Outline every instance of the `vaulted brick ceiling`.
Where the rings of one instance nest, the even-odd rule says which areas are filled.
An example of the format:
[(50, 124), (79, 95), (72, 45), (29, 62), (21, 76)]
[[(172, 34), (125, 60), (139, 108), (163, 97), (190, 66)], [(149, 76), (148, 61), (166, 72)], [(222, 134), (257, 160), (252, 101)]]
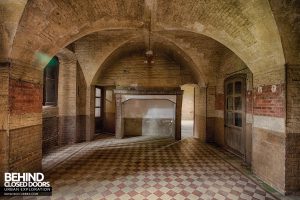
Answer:
[[(27, 63), (34, 63), (36, 51), (54, 55), (65, 46), (88, 34), (102, 30), (125, 29), (137, 30), (145, 33), (151, 18), (152, 31), (174, 39), (175, 44), (189, 40), (185, 39), (190, 36), (190, 41), (196, 37), (187, 32), (205, 35), (218, 41), (238, 55), (249, 67), (255, 73), (265, 74), (271, 71), (281, 74), (285, 62), (280, 37), (268, 0), (255, 0), (251, 1), (237, 0), (213, 0), (209, 1), (203, 0), (198, 1), (188, 0), (122, 0), (85, 0), (32, 0), (28, 1), (24, 0), (8, 0), (0, 3), (4, 15), (8, 16), (5, 22), (1, 22), (3, 31), (1, 37), (0, 59), (7, 59), (20, 60)], [(184, 36), (182, 40), (177, 40), (178, 31), (182, 31), (179, 35)], [(12, 12), (8, 7), (16, 9)], [(192, 43), (197, 50), (196, 43)]]
[[(217, 67), (224, 54), (230, 50), (218, 42), (208, 37), (191, 32), (181, 31), (158, 31), (153, 33), (151, 37), (152, 41), (152, 46), (155, 54), (160, 53), (165, 53), (179, 64), (190, 68), (194, 72), (197, 82), (201, 82), (203, 84), (207, 83), (209, 78), (212, 80), (211, 74), (213, 73), (215, 67)], [(117, 59), (137, 49), (143, 52), (145, 52), (149, 45), (145, 41), (146, 36), (143, 31), (123, 30), (110, 30), (108, 31), (102, 31), (88, 35), (74, 42), (74, 50), (85, 75), (87, 83), (91, 83), (97, 77), (98, 77), (103, 67), (107, 66)]]

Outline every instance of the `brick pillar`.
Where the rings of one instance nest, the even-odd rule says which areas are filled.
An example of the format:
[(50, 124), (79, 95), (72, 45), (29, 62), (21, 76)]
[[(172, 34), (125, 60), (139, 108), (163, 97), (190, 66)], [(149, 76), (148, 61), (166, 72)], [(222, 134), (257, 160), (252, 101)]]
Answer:
[(284, 76), (282, 76), (282, 80), (274, 81), (268, 79), (271, 77), (278, 77), (281, 75), (279, 71), (274, 71), (264, 75), (260, 73), (253, 73), (253, 116), (252, 139), (252, 171), (261, 179), (284, 194), (285, 190), (285, 174), (286, 152), (286, 120), (285, 118), (286, 114), (285, 109), (286, 111), (286, 86), (284, 82)]
[(87, 141), (91, 141), (94, 139), (95, 131), (95, 86), (89, 86), (87, 87), (86, 96), (86, 139)]
[(287, 69), (287, 104), (286, 132), (287, 130), (286, 137), (286, 158), (285, 169), (286, 173), (285, 182), (286, 191), (289, 195), (289, 193), (296, 193), (300, 191), (300, 100), (299, 96), (300, 92), (300, 83), (299, 85), (300, 77), (300, 65), (286, 65)]
[(194, 129), (194, 136), (204, 142), (206, 141), (206, 109), (207, 111), (206, 104), (206, 87), (202, 87), (199, 86), (195, 87), (195, 110)]
[(208, 86), (206, 92), (206, 99), (207, 97), (206, 104), (207, 113), (206, 122), (206, 142), (214, 142), (215, 138), (215, 118), (216, 120), (215, 111), (215, 102), (216, 86)]
[(116, 133), (116, 138), (121, 139), (124, 137), (124, 122), (122, 112), (122, 95), (120, 94), (116, 94), (116, 129), (115, 127)]
[(182, 106), (182, 95), (183, 97), (182, 92), (181, 94), (177, 94), (176, 97), (176, 108), (175, 125), (175, 139), (177, 140), (181, 140), (181, 122)]
[(0, 135), (0, 181), (3, 182), (3, 172), (36, 172), (41, 171), (42, 151), (42, 73), (41, 68), (17, 62), (8, 62), (6, 63), (0, 63)]
[(9, 97), (8, 99), (9, 93), (9, 63), (3, 62), (4, 63), (0, 63), (0, 186), (4, 185), (3, 184), (4, 179), (3, 174), (4, 172), (8, 171), (8, 163), (9, 143), (8, 137), (9, 133), (8, 121), (9, 105)]
[(69, 144), (76, 143), (76, 135), (77, 131), (76, 127), (77, 103), (76, 104), (77, 98), (77, 89), (76, 84), (77, 72), (76, 74), (77, 66), (77, 62), (76, 57), (74, 53), (68, 50), (64, 49), (57, 55), (60, 63), (59, 68), (59, 73), (58, 96), (59, 120), (59, 145)]

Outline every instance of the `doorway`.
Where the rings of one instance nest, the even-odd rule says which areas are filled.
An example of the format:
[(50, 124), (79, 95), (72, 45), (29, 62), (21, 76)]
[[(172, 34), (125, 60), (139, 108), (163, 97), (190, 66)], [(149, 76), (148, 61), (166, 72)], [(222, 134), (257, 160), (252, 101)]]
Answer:
[(237, 76), (229, 78), (225, 82), (225, 123), (225, 144), (228, 150), (236, 154), (241, 157), (245, 157), (246, 148), (245, 143), (246, 145), (246, 136), (245, 132), (246, 124), (246, 111), (245, 113), (246, 105), (246, 96), (245, 98), (246, 90), (246, 78), (242, 76)]
[(102, 132), (103, 128), (103, 112), (104, 114), (103, 103), (104, 91), (102, 87), (95, 87), (95, 133), (98, 134)]
[(115, 96), (113, 92), (114, 88), (115, 87), (96, 87), (95, 90), (95, 130), (96, 134), (103, 133), (107, 133), (114, 134), (115, 132), (115, 106), (116, 102), (115, 101)]

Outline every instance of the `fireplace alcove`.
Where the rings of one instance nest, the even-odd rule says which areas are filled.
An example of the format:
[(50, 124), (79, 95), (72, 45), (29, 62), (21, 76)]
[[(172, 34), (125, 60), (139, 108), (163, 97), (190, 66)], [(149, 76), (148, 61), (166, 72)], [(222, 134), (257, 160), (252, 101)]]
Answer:
[(181, 140), (181, 117), (182, 99), (183, 91), (179, 88), (141, 88), (135, 89), (129, 88), (115, 89), (114, 91), (116, 98), (116, 137), (120, 139), (129, 136), (143, 136), (147, 135), (158, 136), (173, 137), (177, 140)]

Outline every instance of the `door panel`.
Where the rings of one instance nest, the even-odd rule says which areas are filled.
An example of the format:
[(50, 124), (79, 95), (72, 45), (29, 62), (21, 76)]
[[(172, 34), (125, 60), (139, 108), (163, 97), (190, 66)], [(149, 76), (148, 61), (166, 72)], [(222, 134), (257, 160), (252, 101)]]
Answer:
[(228, 149), (231, 150), (241, 156), (245, 156), (245, 127), (246, 123), (245, 118), (246, 120), (245, 105), (245, 89), (246, 91), (245, 84), (245, 78), (239, 77), (230, 79), (225, 82), (225, 103), (226, 101), (225, 108), (225, 143)]
[(103, 131), (107, 133), (115, 133), (115, 114), (116, 110), (115, 105), (116, 107), (116, 101), (115, 96), (113, 92), (113, 89), (105, 88), (105, 90), (104, 95), (105, 93), (104, 102), (104, 110), (103, 127)]
[(95, 90), (95, 133), (101, 133), (103, 130), (103, 89), (99, 87), (96, 87)]

